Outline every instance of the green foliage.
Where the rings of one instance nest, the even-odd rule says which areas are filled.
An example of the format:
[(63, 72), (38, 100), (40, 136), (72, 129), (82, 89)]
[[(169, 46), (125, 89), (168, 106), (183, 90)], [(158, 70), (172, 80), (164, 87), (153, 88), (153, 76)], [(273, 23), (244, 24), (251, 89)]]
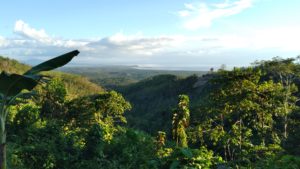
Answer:
[(252, 166), (253, 168), (264, 169), (296, 169), (300, 168), (300, 158), (299, 156), (285, 155), (278, 155), (270, 158), (267, 158), (263, 159)]
[(158, 131), (158, 134), (156, 138), (157, 150), (158, 150), (162, 149), (165, 145), (166, 141), (166, 133), (162, 131)]
[[(32, 125), (33, 125), (40, 120), (40, 109), (38, 106), (33, 103), (27, 103), (29, 104), (18, 105), (17, 108), (17, 112), (18, 112), (15, 116), (13, 120), (13, 126), (18, 130), (23, 130), (28, 128)], [(19, 131), (22, 132), (24, 131)]]
[(198, 81), (198, 77), (194, 76), (183, 78), (178, 77), (173, 75), (161, 75), (152, 77), (131, 85), (123, 87), (117, 90), (132, 104), (132, 108), (131, 112), (126, 114), (126, 116), (129, 126), (145, 131), (154, 135), (161, 130), (171, 133), (170, 127), (172, 124), (172, 111), (174, 107), (178, 102), (178, 95), (184, 93), (190, 96), (193, 101), (197, 98), (202, 97), (199, 96), (200, 88), (194, 88), (193, 85)]
[(114, 124), (115, 123), (126, 123), (126, 119), (124, 116), (124, 112), (131, 109), (131, 107), (130, 103), (125, 100), (122, 95), (114, 91), (109, 91), (111, 92), (104, 93), (97, 96), (95, 96), (95, 106), (98, 111), (99, 112), (95, 115), (98, 117), (96, 117), (98, 121), (103, 121), (112, 120)]
[(40, 128), (32, 127), (26, 129), (27, 134), (23, 134), (21, 138), (16, 142), (18, 146), (15, 146), (15, 149), (10, 153), (14, 158), (11, 162), (11, 166), (17, 168), (21, 166), (26, 166), (26, 168), (44, 168), (42, 169), (51, 168), (56, 168), (58, 163), (62, 159), (58, 159), (62, 152), (56, 152), (64, 149), (59, 150), (63, 145), (62, 141), (63, 141), (61, 136), (59, 127), (54, 123), (49, 123), (44, 127)]
[(189, 103), (189, 97), (186, 95), (179, 95), (178, 100), (178, 105), (176, 109), (175, 109), (173, 113), (172, 126), (172, 132), (173, 138), (176, 142), (176, 145), (182, 147), (188, 147), (186, 129), (188, 127), (190, 118)]
[[(124, 92), (124, 96), (120, 93), (113, 91), (104, 92), (101, 88), (89, 85), (85, 78), (73, 75), (54, 72), (42, 75), (55, 77), (44, 85), (36, 88), (37, 92), (33, 97), (21, 96), (11, 102), (9, 107), (3, 106), (5, 102), (1, 101), (1, 106), (11, 113), (7, 115), (8, 147), (8, 168), (20, 169), (40, 168), (45, 169), (82, 169), (113, 168), (132, 169), (141, 168), (145, 169), (182, 168), (290, 168), (300, 168), (299, 149), (299, 134), (300, 128), (298, 99), (299, 93), (297, 89), (300, 85), (298, 76), (300, 65), (293, 60), (278, 60), (262, 62), (253, 67), (245, 68), (238, 68), (228, 71), (222, 69), (203, 77), (192, 76), (185, 78), (180, 78), (170, 75), (163, 75), (151, 78), (118, 90)], [(159, 131), (156, 136), (148, 135), (159, 129), (164, 131)], [(48, 69), (40, 66), (34, 72)], [(135, 129), (141, 128), (149, 133), (145, 133)], [(173, 115), (171, 108), (177, 104)], [(132, 102), (132, 112), (131, 105), (125, 98)], [(175, 136), (175, 140), (171, 139), (171, 135)], [(179, 95), (184, 92), (188, 95)], [(134, 129), (128, 127), (133, 125)]]
[(113, 125), (118, 124), (126, 123), (126, 120), (124, 116), (124, 111), (130, 110), (131, 106), (122, 96), (122, 95), (114, 91), (102, 93), (96, 95), (77, 98), (70, 101), (67, 106), (69, 110), (67, 117), (69, 120), (71, 125), (75, 126), (80, 127), (88, 126), (92, 124), (105, 122)]
[(16, 100), (17, 97), (23, 93), (20, 93), (24, 90), (31, 90), (45, 77), (36, 73), (43, 71), (51, 70), (62, 66), (66, 64), (75, 56), (79, 54), (79, 51), (73, 51), (42, 63), (34, 67), (33, 67), (22, 75), (16, 74), (7, 74), (4, 70), (0, 75), (0, 97), (1, 101), (0, 112), (0, 143), (1, 147), (0, 152), (0, 169), (6, 169), (6, 119), (9, 112), (9, 106), (11, 106), (12, 102)]
[(46, 91), (45, 97), (54, 101), (56, 100), (56, 101), (61, 103), (65, 101), (67, 93), (65, 86), (65, 85), (60, 79), (54, 78), (48, 83), (47, 84), (44, 90)]
[(106, 129), (101, 126), (102, 125), (95, 124), (91, 126), (90, 130), (89, 130), (85, 139), (85, 145), (84, 149), (83, 158), (88, 160), (91, 159), (96, 158), (94, 157), (100, 158), (104, 156), (103, 152), (103, 148), (105, 140), (103, 136), (105, 135)]
[(48, 72), (44, 74), (46, 75), (55, 78), (59, 79), (63, 82), (68, 93), (67, 98), (68, 99), (73, 99), (77, 97), (86, 96), (95, 94), (106, 91), (102, 88), (103, 87), (97, 85), (94, 83), (90, 82), (88, 78), (72, 74), (63, 73), (59, 72)]
[[(297, 86), (291, 82), (287, 88), (286, 83), (274, 82), (277, 79), (267, 78), (264, 73), (264, 69), (256, 68), (236, 68), (231, 71), (222, 70), (216, 73), (210, 84), (214, 85), (205, 101), (196, 109), (200, 115), (194, 116), (195, 117), (193, 126), (189, 130), (189, 134), (194, 143), (204, 145), (212, 149), (223, 157), (231, 166), (248, 167), (265, 158), (268, 158), (283, 151), (281, 147), (282, 143), (287, 146), (285, 139), (287, 133), (293, 130), (286, 130), (286, 127), (289, 122), (290, 114), (297, 110), (296, 99)], [(294, 128), (298, 125), (290, 125)], [(296, 124), (297, 122), (291, 123)]]
[(67, 91), (64, 84), (60, 79), (55, 78), (48, 82), (47, 84), (41, 92), (40, 94), (41, 110), (41, 117), (46, 118), (56, 118), (60, 119), (65, 117), (66, 110), (65, 105), (67, 93)]
[(119, 130), (112, 141), (110, 142), (103, 140), (103, 129), (99, 126), (95, 128), (93, 127), (86, 138), (88, 138), (85, 151), (83, 155), (83, 160), (78, 161), (75, 168), (85, 168), (89, 169), (100, 168), (108, 169), (113, 168), (146, 168), (152, 168), (149, 162), (154, 156), (154, 146), (152, 138), (144, 133), (131, 130)]
[(289, 154), (297, 156), (300, 156), (300, 141), (299, 143), (300, 137), (300, 116), (299, 107), (297, 110), (290, 114), (289, 118), (291, 119), (289, 122), (290, 127), (289, 128), (289, 133), (288, 137), (282, 144), (285, 149)]
[(166, 157), (163, 162), (163, 166), (164, 168), (177, 169), (187, 169), (191, 168), (196, 169), (207, 169), (212, 168), (212, 167), (222, 163), (222, 158), (220, 157), (214, 156), (212, 151), (208, 151), (205, 147), (201, 147), (200, 149), (180, 148), (176, 148), (169, 157)]
[(14, 73), (21, 74), (26, 71), (30, 69), (30, 66), (23, 64), (20, 63), (16, 60), (7, 58), (0, 56), (0, 72), (5, 71), (9, 73)]

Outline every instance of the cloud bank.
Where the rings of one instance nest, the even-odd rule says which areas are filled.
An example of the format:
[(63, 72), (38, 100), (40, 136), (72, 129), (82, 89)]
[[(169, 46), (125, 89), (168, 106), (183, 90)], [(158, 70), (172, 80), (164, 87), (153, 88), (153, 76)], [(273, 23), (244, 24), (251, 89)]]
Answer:
[[(257, 29), (245, 30), (241, 36), (230, 34), (206, 35), (205, 36), (175, 35), (146, 36), (141, 33), (137, 33), (132, 35), (127, 35), (121, 32), (106, 37), (86, 39), (66, 39), (59, 37), (51, 36), (43, 29), (37, 29), (32, 27), (27, 23), (19, 19), (15, 24), (13, 37), (4, 37), (0, 35), (0, 55), (9, 56), (26, 62), (35, 64), (34, 61), (38, 62), (71, 50), (78, 49), (82, 53), (71, 64), (86, 64), (95, 65), (99, 64), (148, 65), (154, 65), (158, 64), (163, 65), (179, 66), (200, 65), (221, 65), (222, 63), (229, 64), (229, 63), (238, 64), (249, 63), (255, 60), (252, 56), (263, 54), (271, 54), (265, 52), (272, 51), (276, 53), (285, 52), (300, 52), (298, 44), (300, 27), (286, 27), (263, 29)], [(231, 9), (231, 14), (241, 10), (242, 6), (248, 6), (245, 0), (240, 0), (238, 4), (242, 3), (243, 5), (238, 5), (234, 3), (214, 4), (219, 8)], [(185, 5), (190, 9), (195, 7), (192, 5)], [(269, 55), (270, 58), (276, 55)], [(188, 15), (187, 13), (181, 15)]]

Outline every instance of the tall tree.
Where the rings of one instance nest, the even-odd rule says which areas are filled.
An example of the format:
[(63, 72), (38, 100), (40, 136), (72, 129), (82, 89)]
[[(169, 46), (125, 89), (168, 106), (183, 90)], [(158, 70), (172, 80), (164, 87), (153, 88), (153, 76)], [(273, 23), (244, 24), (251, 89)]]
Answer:
[(186, 131), (185, 131), (189, 124), (190, 115), (189, 106), (189, 97), (186, 95), (179, 95), (178, 99), (178, 103), (177, 107), (174, 111), (173, 113), (172, 128), (172, 132), (173, 138), (176, 142), (176, 145), (182, 147), (188, 147), (188, 143)]
[(166, 133), (162, 131), (158, 131), (158, 133), (156, 137), (156, 140), (157, 150), (159, 150), (163, 148), (164, 145), (165, 147), (166, 137)]
[(274, 60), (257, 62), (255, 63), (257, 67), (258, 68), (262, 70), (266, 73), (266, 76), (273, 80), (273, 81), (281, 83), (284, 88), (285, 95), (284, 96), (282, 104), (283, 104), (284, 111), (282, 112), (284, 117), (283, 122), (284, 122), (283, 129), (283, 134), (285, 139), (287, 139), (288, 135), (288, 123), (289, 119), (288, 118), (291, 113), (295, 108), (296, 102), (296, 100), (294, 96), (295, 92), (297, 92), (297, 87), (295, 86), (295, 82), (300, 76), (300, 69), (299, 65), (294, 63), (300, 58), (293, 58), (283, 59), (279, 57), (276, 57), (272, 59)]

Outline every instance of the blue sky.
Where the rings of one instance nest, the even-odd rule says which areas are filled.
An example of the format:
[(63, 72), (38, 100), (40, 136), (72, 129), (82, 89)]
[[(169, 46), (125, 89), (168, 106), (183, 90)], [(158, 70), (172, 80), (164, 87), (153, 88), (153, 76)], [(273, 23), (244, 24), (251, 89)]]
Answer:
[(295, 57), (300, 54), (300, 15), (299, 10), (300, 0), (179, 0), (153, 0), (149, 1), (133, 0), (59, 0), (43, 1), (29, 0), (24, 1), (16, 0), (9, 0), (0, 4), (0, 55), (11, 57), (28, 63), (32, 63), (46, 59), (74, 49), (80, 49), (81, 55), (72, 61), (72, 65), (134, 65), (164, 67), (217, 67), (224, 63), (229, 66), (238, 66), (247, 65), (256, 60), (269, 59), (276, 56), (289, 57)]

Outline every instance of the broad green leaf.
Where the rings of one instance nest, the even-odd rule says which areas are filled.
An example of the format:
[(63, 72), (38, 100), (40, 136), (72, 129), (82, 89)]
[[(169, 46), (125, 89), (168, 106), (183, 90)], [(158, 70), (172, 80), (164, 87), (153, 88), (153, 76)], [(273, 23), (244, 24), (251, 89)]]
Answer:
[(78, 50), (74, 50), (74, 51), (61, 55), (57, 57), (44, 62), (36, 66), (24, 73), (24, 75), (31, 75), (39, 73), (39, 72), (52, 70), (56, 68), (60, 67), (66, 64), (72, 60), (73, 58), (79, 54), (79, 52)]
[(0, 93), (1, 93), (5, 96), (13, 96), (19, 93), (24, 89), (31, 90), (38, 84), (38, 81), (28, 76), (26, 76), (15, 74), (9, 74), (3, 71), (0, 75)]

